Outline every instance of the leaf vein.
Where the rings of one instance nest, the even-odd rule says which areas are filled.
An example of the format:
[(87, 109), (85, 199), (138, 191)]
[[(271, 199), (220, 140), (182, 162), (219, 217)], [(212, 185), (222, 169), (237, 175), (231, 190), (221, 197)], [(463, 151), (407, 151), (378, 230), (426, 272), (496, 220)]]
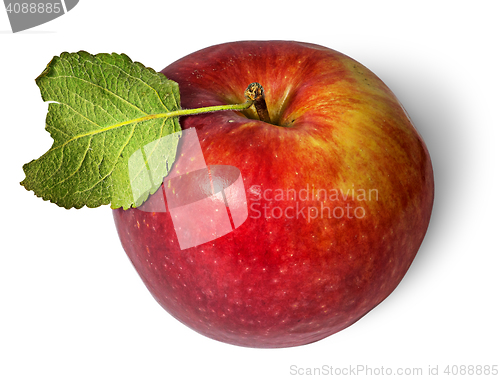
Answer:
[(135, 77), (131, 75), (125, 71), (120, 67), (112, 64), (108, 62), (102, 62), (104, 63), (117, 68), (118, 69), (126, 75), (132, 77), (133, 79), (141, 81), (143, 83), (153, 91), (156, 95), (158, 99), (165, 109), (165, 110), (170, 111), (170, 110), (163, 101), (160, 96), (160, 95), (156, 89), (154, 88), (148, 83), (141, 78)]
[[(114, 163), (112, 168), (110, 169), (108, 173), (96, 181), (96, 183), (87, 189), (83, 191), (76, 191), (76, 193), (81, 193), (91, 191), (96, 186), (100, 183), (104, 181), (106, 178), (112, 174), (118, 162), (118, 158), (117, 158)], [(119, 157), (122, 153), (125, 148), (129, 143), (133, 136), (137, 123), (135, 123), (126, 141), (122, 146), (122, 147), (119, 152), (117, 152), (116, 156)]]
[[(66, 181), (75, 175), (80, 169), (89, 151), (89, 149), (92, 139), (92, 137), (90, 137), (86, 148), (82, 158), (79, 163), (77, 168), (74, 171), (74, 172), (64, 178), (60, 181), (56, 183), (52, 186), (50, 187), (46, 186), (45, 189), (50, 189), (55, 187)], [(62, 158), (61, 161), (63, 160)]]
[(76, 76), (66, 75), (60, 75), (56, 76), (46, 77), (48, 79), (52, 79), (69, 78), (82, 81), (92, 86), (94, 86), (103, 90), (109, 93), (118, 99), (122, 101), (132, 107), (136, 109), (142, 113), (146, 115), (148, 113), (138, 107), (134, 104), (130, 102), (126, 99), (120, 96), (109, 89), (97, 84)]

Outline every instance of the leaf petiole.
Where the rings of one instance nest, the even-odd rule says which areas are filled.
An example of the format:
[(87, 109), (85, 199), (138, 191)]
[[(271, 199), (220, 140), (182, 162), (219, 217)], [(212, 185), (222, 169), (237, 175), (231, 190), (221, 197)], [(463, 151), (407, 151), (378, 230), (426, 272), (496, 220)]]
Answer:
[[(127, 124), (137, 123), (154, 119), (165, 118), (165, 119), (169, 118), (210, 113), (221, 111), (240, 111), (245, 110), (256, 104), (256, 100), (249, 97), (248, 94), (248, 88), (255, 83), (251, 83), (245, 92), (245, 96), (247, 97), (247, 101), (243, 103), (237, 104), (222, 105), (216, 106), (212, 106), (190, 109), (182, 109), (174, 111), (163, 113), (152, 114), (141, 117), (123, 122), (118, 124), (114, 125), (110, 128), (117, 128)], [(103, 131), (107, 131), (109, 129), (103, 129)]]
[(152, 119), (161, 118), (168, 118), (185, 116), (192, 115), (197, 115), (206, 113), (210, 113), (220, 111), (239, 111), (244, 110), (250, 108), (254, 104), (254, 100), (247, 99), (246, 103), (225, 105), (213, 106), (191, 109), (182, 109), (170, 112), (150, 115), (145, 116), (131, 121), (132, 122), (137, 122), (144, 121)]

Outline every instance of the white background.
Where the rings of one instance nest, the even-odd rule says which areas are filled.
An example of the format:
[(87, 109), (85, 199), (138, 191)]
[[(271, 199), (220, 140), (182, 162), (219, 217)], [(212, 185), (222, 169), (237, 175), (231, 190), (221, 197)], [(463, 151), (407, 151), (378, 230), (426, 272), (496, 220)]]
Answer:
[[(0, 8), (1, 205), (0, 306), (0, 379), (112, 378), (293, 378), (292, 364), (300, 368), (331, 366), (335, 368), (364, 365), (373, 369), (422, 368), (424, 375), (438, 364), (441, 378), (446, 365), (500, 365), (499, 247), (500, 73), (498, 10), (496, 1), (459, 2), (455, 1), (307, 1), (303, 2), (239, 1), (170, 1), (82, 0), (69, 14), (30, 30), (12, 35), (5, 10)], [(430, 227), (417, 258), (401, 284), (389, 298), (353, 326), (320, 342), (297, 348), (263, 350), (237, 347), (210, 340), (178, 323), (154, 301), (129, 262), (119, 242), (109, 207), (66, 211), (36, 197), (18, 185), (24, 177), (22, 165), (44, 153), (52, 144), (44, 122), (47, 108), (34, 81), (53, 56), (65, 51), (120, 52), (157, 70), (194, 51), (214, 44), (245, 39), (282, 39), (312, 42), (338, 50), (363, 63), (385, 81), (401, 100), (427, 144), (433, 160), (436, 186), (435, 205)]]

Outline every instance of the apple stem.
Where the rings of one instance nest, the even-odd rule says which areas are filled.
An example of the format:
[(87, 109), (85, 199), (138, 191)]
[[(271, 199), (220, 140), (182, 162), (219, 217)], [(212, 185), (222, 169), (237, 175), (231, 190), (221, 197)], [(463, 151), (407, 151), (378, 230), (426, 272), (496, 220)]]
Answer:
[(264, 88), (258, 83), (251, 83), (245, 91), (246, 102), (239, 104), (234, 104), (213, 106), (191, 109), (181, 109), (165, 113), (152, 114), (144, 116), (129, 121), (126, 123), (135, 123), (160, 118), (168, 118), (195, 115), (223, 111), (241, 111), (249, 108), (254, 105), (260, 120), (271, 123), (264, 97)]
[(260, 83), (254, 82), (249, 85), (245, 91), (245, 96), (249, 99), (253, 101), (253, 104), (257, 112), (259, 119), (264, 122), (271, 123), (271, 121), (267, 107), (265, 99), (265, 94), (264, 89)]

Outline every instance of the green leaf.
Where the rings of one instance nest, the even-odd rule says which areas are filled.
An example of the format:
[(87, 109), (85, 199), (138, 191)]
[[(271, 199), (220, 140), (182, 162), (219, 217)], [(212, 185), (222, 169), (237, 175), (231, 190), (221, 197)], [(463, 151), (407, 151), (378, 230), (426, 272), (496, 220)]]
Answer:
[(22, 166), (26, 177), (21, 183), (27, 190), (33, 190), (36, 195), (66, 208), (95, 207), (111, 203), (112, 208), (124, 208), (137, 207), (159, 188), (174, 160), (181, 128), (177, 117), (168, 114), (180, 110), (180, 97), (177, 83), (167, 79), (164, 75), (131, 60), (124, 54), (102, 54), (94, 55), (81, 51), (77, 53), (64, 53), (54, 58), (36, 81), (44, 101), (51, 101), (46, 120), (46, 129), (54, 140), (52, 147), (41, 157)]

